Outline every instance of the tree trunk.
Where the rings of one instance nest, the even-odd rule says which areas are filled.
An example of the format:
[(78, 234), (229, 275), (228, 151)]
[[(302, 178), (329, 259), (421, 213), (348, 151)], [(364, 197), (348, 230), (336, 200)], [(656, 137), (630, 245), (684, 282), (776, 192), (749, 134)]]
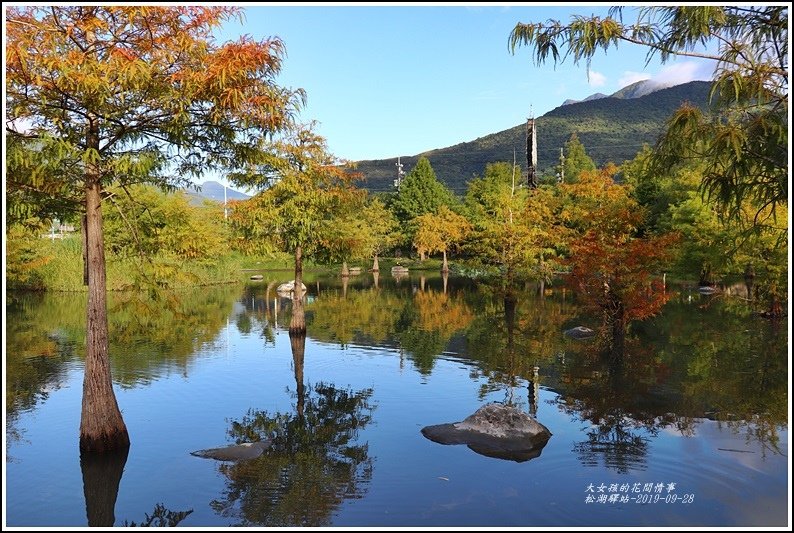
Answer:
[(374, 286), (377, 290), (379, 287), (379, 272), (377, 271), (373, 271), (373, 280)]
[(349, 277), (343, 277), (342, 280), (343, 297), (346, 297), (348, 286), (349, 281)]
[[(106, 299), (106, 279), (101, 201), (101, 187), (98, 169), (90, 164), (86, 172), (86, 254), (88, 266), (87, 334), (79, 445), (81, 452), (104, 452), (130, 446), (129, 436), (113, 391), (108, 350), (108, 325)], [(94, 124), (89, 132), (88, 145), (98, 147), (97, 129)]]
[(446, 250), (443, 250), (443, 259), (441, 271), (445, 273), (449, 271), (447, 259), (447, 255)]
[(290, 332), (289, 335), (293, 359), (294, 372), (296, 382), (297, 406), (297, 412), (298, 418), (302, 420), (304, 415), (305, 393), (305, 388), (303, 375), (304, 373), (304, 357), (306, 336), (305, 331), (303, 334)]
[(379, 268), (378, 255), (376, 254), (375, 253), (374, 258), (372, 270), (374, 272), (379, 272)]
[(303, 301), (302, 264), (302, 250), (301, 246), (297, 246), (295, 250), (295, 270), (293, 296), (293, 304), (292, 315), (289, 330), (289, 334), (305, 334), (306, 330)]
[(448, 281), (448, 273), (443, 271), (442, 275), (443, 287), (443, 293), (445, 294), (447, 293)]
[(420, 253), (420, 262), (423, 262), (425, 259), (425, 253), (426, 252), (422, 251)]
[(744, 276), (745, 283), (747, 294), (747, 299), (752, 301), (753, 297), (752, 292), (755, 276), (755, 272), (752, 264), (748, 264), (745, 269)]
[(699, 286), (713, 286), (713, 280), (712, 271), (710, 265), (704, 264), (701, 269), (699, 280)]
[(610, 341), (611, 355), (614, 361), (622, 359), (624, 351), (626, 330), (625, 309), (622, 301), (616, 300), (612, 310), (612, 314), (610, 318), (611, 322), (611, 337)]
[(341, 271), (341, 275), (344, 279), (345, 278), (349, 277), (349, 269), (346, 261), (343, 261), (342, 269)]

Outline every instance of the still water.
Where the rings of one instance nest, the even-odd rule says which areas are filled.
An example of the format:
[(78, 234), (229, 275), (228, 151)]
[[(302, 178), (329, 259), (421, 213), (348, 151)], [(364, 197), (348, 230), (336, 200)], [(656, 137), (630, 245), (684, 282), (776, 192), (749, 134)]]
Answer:
[[(678, 290), (658, 317), (633, 327), (620, 362), (601, 355), (594, 342), (569, 339), (561, 332), (577, 325), (596, 327), (599, 321), (581, 312), (571, 294), (555, 287), (540, 294), (529, 286), (506, 314), (503, 300), (486, 287), (467, 280), (415, 274), (401, 279), (362, 273), (344, 284), (337, 278), (308, 278), (307, 339), (291, 344), (288, 332), (290, 301), (275, 294), (275, 284), (290, 279), (290, 274), (269, 272), (262, 281), (161, 296), (157, 301), (135, 294), (110, 294), (111, 361), (115, 392), (133, 443), (126, 455), (81, 464), (78, 441), (85, 335), (84, 294), (7, 295), (6, 333), (6, 526), (164, 525), (201, 526), (786, 526), (788, 514), (787, 328), (753, 316), (742, 299)], [(488, 402), (508, 403), (532, 414), (553, 433), (538, 457), (523, 461), (487, 457), (463, 445), (442, 445), (426, 439), (420, 432), (424, 426), (460, 421)], [(233, 464), (192, 456), (191, 451), (271, 437), (274, 446), (257, 459)]]

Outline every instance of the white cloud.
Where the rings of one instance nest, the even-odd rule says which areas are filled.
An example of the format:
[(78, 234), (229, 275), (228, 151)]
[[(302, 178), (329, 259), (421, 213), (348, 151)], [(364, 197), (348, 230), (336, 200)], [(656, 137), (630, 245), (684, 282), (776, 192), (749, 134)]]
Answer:
[(619, 88), (623, 88), (639, 81), (650, 79), (651, 78), (650, 74), (628, 71), (624, 71), (623, 75), (619, 78), (618, 83)]
[(598, 72), (594, 71), (590, 71), (588, 81), (589, 86), (594, 87), (600, 87), (606, 85), (606, 76)]
[(650, 80), (661, 86), (667, 87), (681, 84), (696, 80), (711, 80), (713, 76), (712, 65), (706, 62), (692, 61), (684, 61), (663, 66), (660, 71), (653, 75), (646, 73), (628, 71), (624, 71), (622, 76), (618, 80), (618, 87), (622, 88), (642, 80)]
[(713, 77), (708, 64), (702, 62), (690, 61), (685, 61), (668, 65), (662, 68), (659, 73), (653, 77), (654, 81), (658, 82), (665, 85), (676, 85), (685, 83), (696, 80), (709, 80)]

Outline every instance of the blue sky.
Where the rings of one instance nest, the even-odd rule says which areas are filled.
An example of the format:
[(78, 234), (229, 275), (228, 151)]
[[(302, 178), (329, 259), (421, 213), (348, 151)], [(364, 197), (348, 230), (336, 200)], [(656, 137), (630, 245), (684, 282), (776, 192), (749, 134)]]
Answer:
[[(488, 5), (342, 5), (262, 4), (246, 8), (243, 24), (227, 22), (217, 36), (222, 41), (248, 34), (257, 40), (276, 35), (285, 42), (287, 54), (278, 82), (283, 86), (306, 89), (309, 101), (300, 118), (304, 121), (317, 120), (319, 133), (326, 137), (331, 152), (346, 160), (379, 159), (415, 154), (468, 141), (518, 125), (530, 115), (541, 116), (568, 99), (582, 99), (596, 92), (610, 94), (640, 79), (682, 82), (710, 78), (714, 64), (686, 58), (660, 66), (657, 60), (645, 67), (646, 48), (622, 45), (593, 59), (589, 76), (585, 64), (575, 65), (570, 61), (537, 67), (528, 48), (519, 48), (513, 56), (508, 49), (508, 36), (517, 22), (540, 22), (552, 18), (567, 22), (573, 14), (606, 16), (608, 4), (538, 6), (532, 4)], [(624, 11), (631, 18), (632, 9)]]

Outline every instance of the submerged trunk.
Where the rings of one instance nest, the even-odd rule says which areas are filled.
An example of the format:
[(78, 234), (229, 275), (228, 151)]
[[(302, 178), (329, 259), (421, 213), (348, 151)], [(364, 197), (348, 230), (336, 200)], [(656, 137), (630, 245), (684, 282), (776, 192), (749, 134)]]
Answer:
[(374, 256), (372, 271), (375, 272), (379, 272), (379, 267), (378, 256), (376, 253)]
[(301, 246), (297, 246), (295, 250), (295, 268), (294, 279), (292, 316), (289, 328), (289, 334), (305, 334), (306, 330), (303, 301), (302, 264), (302, 250)]
[(709, 264), (704, 264), (701, 269), (699, 277), (699, 286), (710, 286), (714, 285), (713, 280), (712, 272), (711, 268)]
[(611, 332), (610, 345), (610, 349), (613, 359), (618, 360), (622, 359), (625, 345), (626, 324), (625, 313), (625, 309), (622, 301), (616, 299), (610, 318), (610, 326)]
[(445, 273), (449, 271), (446, 250), (443, 250), (443, 260), (442, 265), (441, 272)]
[(379, 288), (378, 283), (379, 285), (379, 272), (377, 271), (373, 271), (373, 280), (374, 286), (377, 290)]
[(103, 452), (128, 447), (131, 442), (113, 391), (108, 350), (108, 325), (106, 299), (106, 279), (101, 202), (101, 187), (97, 170), (93, 166), (87, 172), (86, 199), (86, 255), (88, 266), (87, 334), (79, 445), (81, 452)]
[(744, 276), (745, 283), (748, 301), (753, 299), (752, 293), (754, 282), (755, 276), (755, 272), (752, 264), (748, 264), (745, 269)]
[(777, 287), (777, 283), (772, 283), (770, 287), (769, 294), (769, 309), (766, 314), (768, 317), (775, 318), (780, 318), (783, 314), (783, 310), (780, 298), (778, 294)]

